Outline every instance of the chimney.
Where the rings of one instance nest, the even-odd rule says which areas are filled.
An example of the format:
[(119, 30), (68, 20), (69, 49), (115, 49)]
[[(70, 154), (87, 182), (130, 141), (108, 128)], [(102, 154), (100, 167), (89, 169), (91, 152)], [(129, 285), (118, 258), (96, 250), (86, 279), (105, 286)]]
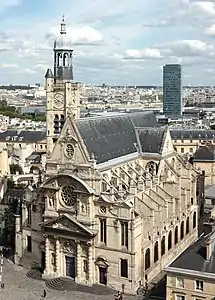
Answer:
[(207, 240), (206, 243), (206, 259), (208, 262), (211, 258), (211, 256), (213, 252), (213, 238), (212, 240), (211, 238)]

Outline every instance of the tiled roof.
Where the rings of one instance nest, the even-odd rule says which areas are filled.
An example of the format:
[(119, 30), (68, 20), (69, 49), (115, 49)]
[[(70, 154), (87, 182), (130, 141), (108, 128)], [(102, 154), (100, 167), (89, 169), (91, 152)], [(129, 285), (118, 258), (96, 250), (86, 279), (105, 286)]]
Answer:
[(102, 163), (112, 159), (116, 158), (133, 153), (137, 151), (136, 147), (137, 141), (135, 127), (159, 127), (155, 116), (151, 111), (145, 112), (125, 114), (112, 116), (91, 118), (84, 118), (77, 120), (77, 126), (85, 144), (90, 154), (93, 153), (98, 163)]
[(25, 143), (38, 142), (44, 140), (46, 137), (46, 132), (44, 131), (24, 131), (6, 130), (8, 131), (0, 132), (0, 142), (15, 142), (19, 143), (23, 142)]

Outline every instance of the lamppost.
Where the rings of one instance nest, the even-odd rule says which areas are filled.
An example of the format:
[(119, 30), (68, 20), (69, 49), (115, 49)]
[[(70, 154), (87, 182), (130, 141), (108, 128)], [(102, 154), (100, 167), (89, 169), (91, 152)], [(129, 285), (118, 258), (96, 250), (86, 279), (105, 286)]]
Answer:
[(137, 296), (137, 298), (138, 300), (142, 300), (146, 299), (148, 288), (148, 284), (146, 281), (145, 286), (140, 282), (139, 286), (136, 292)]

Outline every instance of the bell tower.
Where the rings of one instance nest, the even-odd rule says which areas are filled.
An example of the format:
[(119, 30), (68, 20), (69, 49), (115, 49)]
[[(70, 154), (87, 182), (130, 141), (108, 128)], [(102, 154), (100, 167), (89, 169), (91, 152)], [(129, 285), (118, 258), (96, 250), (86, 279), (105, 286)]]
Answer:
[(73, 80), (73, 67), (72, 63), (73, 51), (70, 39), (67, 37), (66, 26), (65, 21), (63, 16), (63, 18), (61, 24), (60, 36), (55, 40), (54, 45), (54, 75), (57, 81), (58, 80)]
[(75, 118), (80, 118), (80, 94), (79, 96), (80, 84), (73, 81), (73, 50), (71, 41), (67, 34), (66, 25), (64, 17), (63, 17), (61, 22), (60, 35), (55, 39), (53, 53), (54, 51), (54, 70), (48, 69), (45, 76), (46, 96), (46, 112), (47, 134), (47, 159), (52, 152), (54, 145), (57, 140), (66, 120), (67, 116), (70, 115)]

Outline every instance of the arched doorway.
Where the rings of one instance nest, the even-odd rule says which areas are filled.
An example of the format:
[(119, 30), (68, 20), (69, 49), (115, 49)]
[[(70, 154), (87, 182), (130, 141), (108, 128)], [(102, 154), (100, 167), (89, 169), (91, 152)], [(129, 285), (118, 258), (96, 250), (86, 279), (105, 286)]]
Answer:
[(159, 257), (159, 252), (158, 254), (159, 249), (158, 245), (158, 241), (157, 240), (154, 246), (154, 263), (156, 263), (158, 261)]
[(196, 216), (196, 212), (194, 212), (193, 215), (193, 229), (196, 228), (196, 222), (197, 224)]
[(162, 257), (165, 253), (165, 249), (166, 251), (165, 246), (165, 236), (163, 236), (161, 242), (161, 255)]
[(168, 237), (168, 252), (172, 247), (172, 231), (170, 231)]
[(180, 239), (182, 240), (184, 237), (184, 221), (181, 222), (180, 231)]
[(95, 262), (98, 268), (98, 281), (100, 284), (107, 285), (107, 273), (109, 265), (108, 264), (106, 258), (102, 257), (98, 257)]
[(151, 257), (150, 253), (150, 249), (148, 248), (145, 253), (145, 270), (149, 269), (151, 265), (150, 260), (150, 255)]
[(178, 242), (178, 226), (176, 226), (174, 234), (174, 244), (176, 245)]
[(189, 226), (190, 221), (189, 217), (187, 217), (186, 222), (186, 234), (188, 234), (190, 230), (190, 224)]

